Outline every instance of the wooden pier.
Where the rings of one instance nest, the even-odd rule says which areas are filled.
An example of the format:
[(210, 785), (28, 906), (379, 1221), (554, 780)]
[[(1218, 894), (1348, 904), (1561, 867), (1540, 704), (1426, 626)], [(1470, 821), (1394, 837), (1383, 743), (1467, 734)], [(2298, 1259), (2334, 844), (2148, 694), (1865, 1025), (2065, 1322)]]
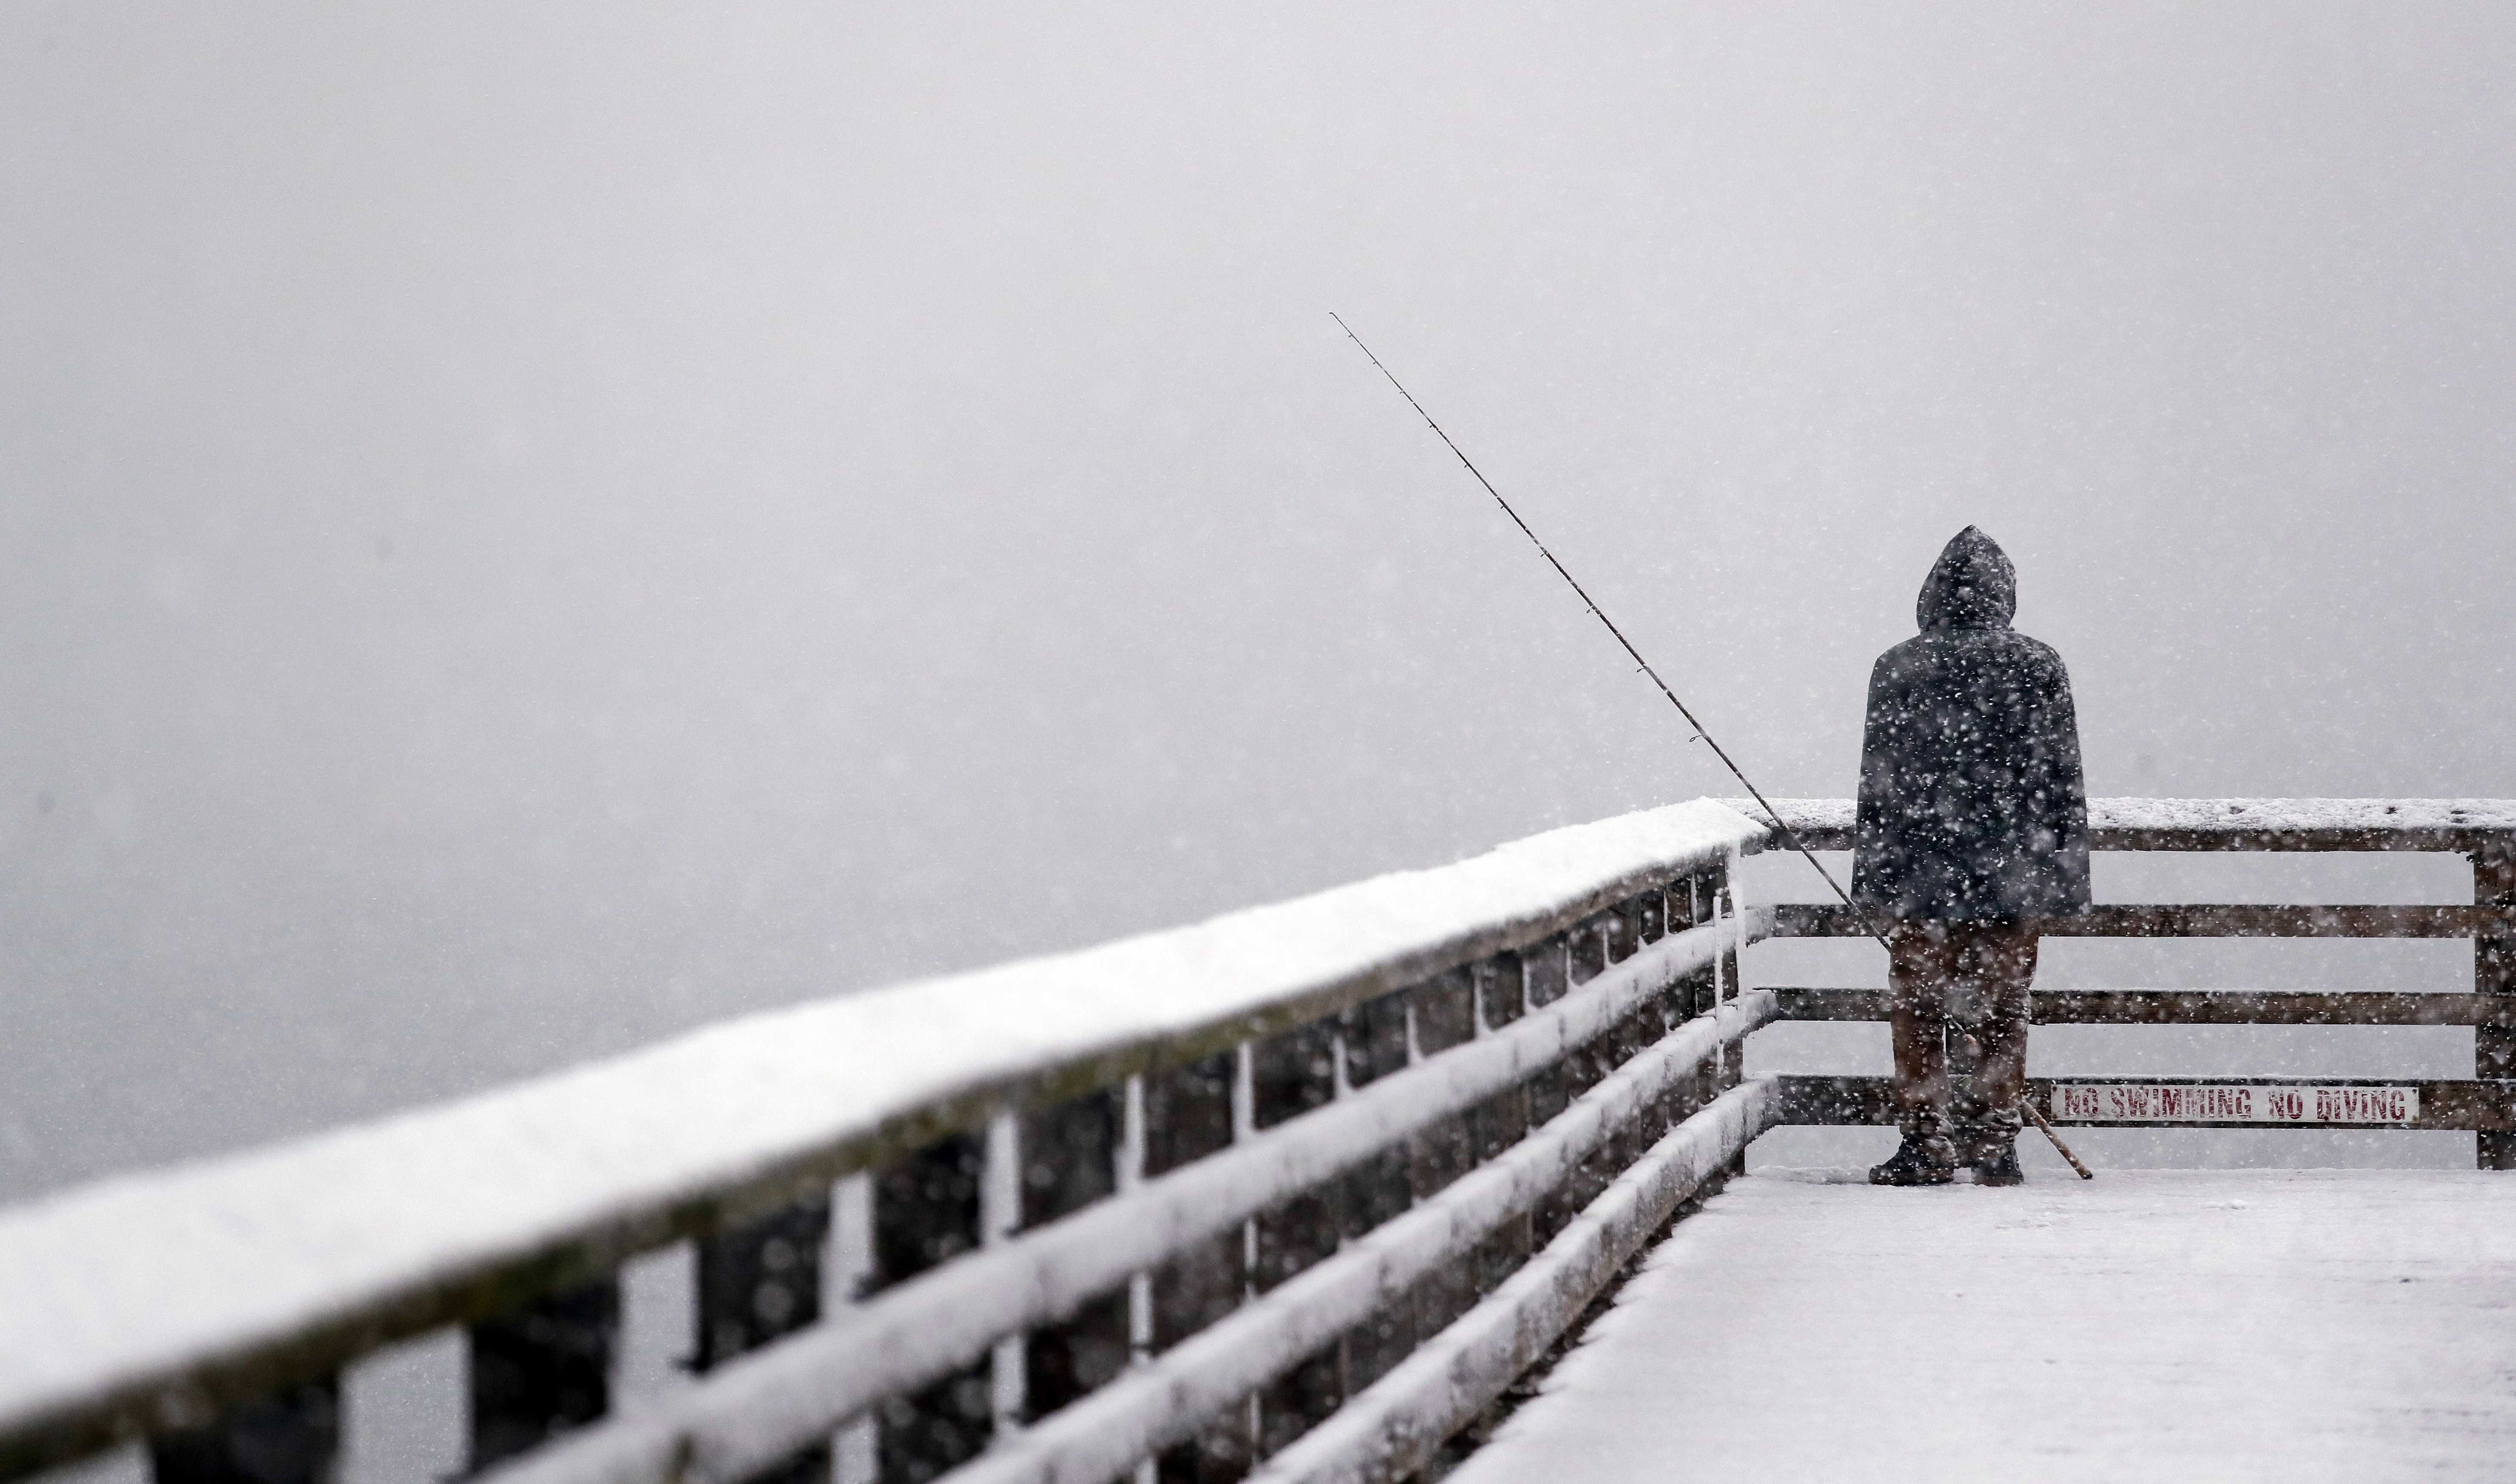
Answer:
[[(2126, 1246), (2257, 1219), (2162, 1176), (2126, 1176), (2090, 1191), (1893, 1192), (1740, 1175), (1747, 1145), (1777, 1126), (1883, 1121), (1882, 1078), (1744, 1077), (1743, 1042), (1777, 1020), (1877, 1018), (1877, 992), (1825, 986), (1742, 989), (1742, 955), (1764, 938), (1845, 933), (1839, 910), (1738, 902), (1738, 859), (1771, 845), (1772, 822), (1710, 800), (1536, 836), (1475, 858), (1068, 955), (762, 1014), (523, 1087), (205, 1164), (111, 1180), (0, 1214), (0, 1478), (70, 1465), (120, 1446), (164, 1484), (328, 1484), (360, 1425), (343, 1380), (392, 1343), (438, 1335), (460, 1342), (466, 1471), (496, 1484), (813, 1484), (1392, 1481), (1465, 1464), (1489, 1479), (1530, 1477), (1526, 1440), (1585, 1416), (1584, 1386), (1656, 1395), (1607, 1348), (1654, 1327), (1627, 1314), (1767, 1274), (1718, 1301), (1740, 1332), (1842, 1313), (1847, 1346), (1781, 1358), (1672, 1338), (1663, 1382), (1757, 1403), (1797, 1459), (1803, 1415), (1904, 1416), (1860, 1391), (1906, 1359), (1858, 1339), (1942, 1268), (1916, 1222), (1949, 1221), (2014, 1288), (2088, 1278), (2109, 1202), (2149, 1202)], [(2480, 1171), (2515, 1165), (2516, 804), (2487, 801), (2107, 801), (2091, 804), (2099, 849), (2453, 851), (2474, 863), (2473, 900), (2437, 906), (2107, 906), (2070, 930), (2138, 936), (2467, 937), (2475, 946), (2469, 991), (2391, 995), (2112, 989), (2036, 997), (2044, 1022), (2470, 1025), (2475, 1075), (2394, 1082), (2257, 1078), (2044, 1080), (2031, 1093), (2058, 1123), (2470, 1130)], [(2301, 1178), (2277, 1187), (2302, 1229), (2355, 1211), (2363, 1276), (2453, 1237), (2477, 1305), (2516, 1250), (2495, 1176), (2473, 1174), (2418, 1186)], [(687, 1264), (686, 1377), (628, 1403), (619, 1388), (624, 1264)], [(2440, 1397), (2489, 1348), (2404, 1293), (2375, 1307), (2366, 1343), (2405, 1367), (2432, 1348)], [(1657, 1243), (1648, 1275), (1521, 1413), (1509, 1409), (1597, 1298)], [(2088, 1307), (2072, 1365), (2141, 1367), (2139, 1334)], [(1813, 844), (1842, 845), (1849, 804), (1790, 800), (1777, 804)], [(1826, 1254), (1881, 1276), (1876, 1303), (1824, 1290)], [(2443, 1204), (2461, 1215), (2387, 1241), (2378, 1214)], [(2050, 1434), (2008, 1430), (2007, 1473), (2035, 1473)], [(1922, 1305), (1911, 1324), (1962, 1337), (1970, 1313)], [(2262, 1248), (2263, 1273), (2311, 1272), (2311, 1252)], [(1704, 1268), (1722, 1241), (1765, 1266)], [(2350, 1280), (2297, 1303), (2362, 1303)], [(1739, 1307), (1784, 1289), (1797, 1309)]]

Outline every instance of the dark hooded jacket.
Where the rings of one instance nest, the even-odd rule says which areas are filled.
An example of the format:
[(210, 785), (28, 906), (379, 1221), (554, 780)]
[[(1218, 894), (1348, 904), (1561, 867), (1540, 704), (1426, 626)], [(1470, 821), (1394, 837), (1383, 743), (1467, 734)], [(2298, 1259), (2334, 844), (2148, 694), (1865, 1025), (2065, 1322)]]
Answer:
[(2085, 799), (2076, 717), (2067, 671), (2053, 649), (2009, 628), (2016, 601), (2014, 568), (1992, 539), (1971, 525), (1946, 545), (1916, 603), (1920, 634), (1882, 654), (1870, 677), (1856, 831), (1853, 896), (1860, 904), (1898, 919), (2009, 921), (2079, 914), (2090, 902)]

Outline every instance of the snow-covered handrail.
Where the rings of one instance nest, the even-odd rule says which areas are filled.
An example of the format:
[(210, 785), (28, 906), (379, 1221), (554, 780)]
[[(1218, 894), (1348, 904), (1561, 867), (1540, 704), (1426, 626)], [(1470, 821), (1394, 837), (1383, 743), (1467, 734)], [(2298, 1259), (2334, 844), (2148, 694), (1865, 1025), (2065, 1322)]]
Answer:
[[(557, 1442), (490, 1475), (485, 1484), (660, 1484), (691, 1471), (720, 1481), (753, 1478), (887, 1395), (927, 1385), (981, 1358), (1004, 1335), (1059, 1322), (1141, 1272), (1530, 1079), (1565, 1048), (1594, 1041), (1722, 954), (1732, 925), (1721, 921), (1672, 936), (1611, 969), (1577, 995), (1359, 1092), (965, 1260), (947, 1263), (813, 1333), (758, 1352), (656, 1414)], [(1642, 1052), (1523, 1141), (1365, 1239), (1364, 1245), (1308, 1268), (1291, 1291), (1217, 1324), (1183, 1360), (1177, 1350), (1060, 1417), (1057, 1431), (1027, 1433), (1019, 1450), (1041, 1461), (1040, 1480), (1090, 1475), (1077, 1457), (1106, 1462), (1105, 1477), (1187, 1435), (1205, 1416), (1177, 1405), (1183, 1385), (1201, 1388), (1218, 1407), (1279, 1375), (1514, 1216), (1524, 1215), (1704, 1059), (1775, 1017), (1773, 997), (1754, 992), (1726, 1002)], [(1035, 1477), (999, 1448), (977, 1478)]]
[[(979, 1239), (992, 1248), (1031, 1222), (1018, 1151), (1031, 1119), (1125, 1094), (1119, 1185), (1153, 1175), (1171, 1096), (1179, 1131), (1214, 1054), (1237, 1057), (1224, 1142), (1250, 1142), (1312, 1094), (1292, 1088), (1271, 1108), (1264, 1059), (1284, 1048), (1332, 1050), (1334, 1097), (1370, 1073), (1413, 1078), (1443, 1048), (1532, 1011), (1664, 938), (1651, 958), (1685, 982), (1608, 1033), (1563, 1031), (1544, 1058), (1571, 1095), (1660, 1036), (1663, 1013), (1712, 1011), (1754, 927), (1740, 918), (1693, 928), (1726, 893), (1727, 864), (1765, 831), (1716, 803), (1701, 801), (1540, 835), (1447, 868), (1405, 873), (1085, 951), (747, 1017), (631, 1055), (489, 1094), (231, 1158), (119, 1178), (0, 1213), (0, 1476), (81, 1455), (117, 1437), (184, 1432), (186, 1448), (219, 1448), (240, 1403), (280, 1410), (254, 1425), (322, 1429), (338, 1365), (392, 1340), (453, 1322), (473, 1325), (476, 1447), (502, 1402), (480, 1389), (482, 1356), (530, 1369), (569, 1346), (608, 1345), (608, 1286), (623, 1257), (688, 1236), (702, 1241), (702, 1289), (711, 1258), (750, 1273), (816, 1202), (825, 1222), (832, 1180), (928, 1156), (955, 1137), (985, 1149)], [(743, 1319), (705, 1362), (779, 1338)], [(1397, 1025), (1405, 1073), (1357, 1041)], [(556, 1413), (520, 1420), (529, 1434), (587, 1420)], [(199, 1454), (158, 1449), (160, 1480)], [(1420, 1132), (1373, 1149), (1422, 1153)], [(1181, 1154), (1202, 1136), (1172, 1131)]]

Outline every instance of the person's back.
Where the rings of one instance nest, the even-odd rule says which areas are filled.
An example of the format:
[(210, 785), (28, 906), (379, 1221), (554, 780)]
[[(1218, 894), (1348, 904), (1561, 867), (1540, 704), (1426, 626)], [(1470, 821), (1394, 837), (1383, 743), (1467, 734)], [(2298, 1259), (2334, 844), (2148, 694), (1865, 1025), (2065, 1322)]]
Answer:
[[(2015, 610), (2015, 571), (1995, 542), (1971, 525), (1948, 543), (1924, 586), (1916, 608), (1921, 633), (1881, 655), (1870, 680), (1856, 831), (1853, 898), (1888, 921), (1899, 1113), (1905, 1145), (1871, 1176), (1887, 1183), (1938, 1183), (1950, 1177), (1959, 1159), (1995, 1181), (2016, 1178), (2014, 1145), (2024, 1075), (2027, 1003), (2040, 920), (2084, 912), (2089, 902), (2085, 804), (2075, 713), (2066, 669), (2052, 649), (2007, 627)], [(1981, 1049), (1975, 1098), (1951, 1115), (1945, 1045), (1951, 1018)]]

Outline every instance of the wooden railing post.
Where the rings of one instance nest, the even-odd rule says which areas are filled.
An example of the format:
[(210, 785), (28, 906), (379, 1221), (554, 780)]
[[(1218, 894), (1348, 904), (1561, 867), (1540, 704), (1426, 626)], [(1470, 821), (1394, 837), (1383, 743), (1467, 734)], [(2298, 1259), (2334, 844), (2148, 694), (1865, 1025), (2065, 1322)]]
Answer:
[[(1715, 964), (1716, 1003), (1734, 998), (1743, 989), (1738, 928), (1740, 910), (1735, 875), (1728, 861), (1712, 868), (1711, 882), (1716, 919), (1722, 922), (1730, 936)], [(1738, 1086), (1743, 1075), (1743, 1044), (1734, 1044), (1724, 1049), (1720, 1061), (1722, 1074), (1721, 1091)]]
[[(870, 1173), (860, 1172), (841, 1179), (832, 1190), (830, 1206), (830, 1239), (825, 1274), (825, 1302), (854, 1303), (865, 1296), (877, 1279), (874, 1229), (874, 1181)], [(842, 1424), (832, 1445), (830, 1474), (834, 1484), (878, 1484), (881, 1469), (878, 1413), (870, 1411)]]
[[(1146, 1079), (1142, 1074), (1128, 1077), (1122, 1091), (1120, 1139), (1114, 1154), (1113, 1181), (1115, 1192), (1124, 1197), (1141, 1189), (1146, 1178), (1149, 1149)], [(1154, 1303), (1152, 1272), (1141, 1270), (1132, 1276), (1125, 1291), (1127, 1364), (1130, 1369), (1150, 1364), (1153, 1356), (1154, 1329)], [(1129, 1484), (1159, 1484), (1158, 1461), (1149, 1458), (1139, 1462)]]
[(335, 1475), (341, 1435), (339, 1387), (337, 1377), (295, 1386), (231, 1411), (207, 1425), (167, 1432), (151, 1438), (148, 1449), (154, 1484), (329, 1484)]
[[(2501, 842), (2472, 853), (2475, 905), (2516, 907), (2516, 842)], [(2516, 994), (2516, 939), (2497, 932), (2481, 932), (2474, 938), (2475, 993), (2489, 995)], [(2516, 1078), (2516, 1031), (2492, 1025), (2475, 1028), (2475, 1077), (2488, 1079)], [(2516, 1170), (2516, 1131), (2485, 1131), (2477, 1134), (2476, 1168), (2497, 1171)]]
[[(1715, 967), (1719, 989), (1715, 1000), (1736, 999), (1743, 990), (1743, 969), (1744, 923), (1735, 867), (1739, 858), (1735, 852), (1714, 868), (1716, 902), (1729, 926), (1730, 939)], [(1726, 1092), (1743, 1084), (1745, 1048), (1743, 1040), (1725, 1047), (1718, 1060), (1721, 1070), (1717, 1091)], [(1746, 1172), (1745, 1150), (1742, 1145), (1727, 1164), (1724, 1175), (1742, 1177)]]
[[(1022, 1222), (1025, 1154), (1022, 1120), (1011, 1110), (1000, 1110), (989, 1118), (985, 1131), (980, 1184), (980, 1234), (983, 1248), (999, 1248), (1019, 1232)], [(1025, 1334), (1015, 1333), (995, 1342), (988, 1364), (990, 1441), (1005, 1439), (1022, 1426), (1027, 1402), (1027, 1358)]]
[[(1680, 883), (1686, 898), (1686, 925), (1697, 928), (1715, 921), (1717, 879), (1708, 871), (1697, 871)], [(1717, 1006), (1721, 979), (1718, 959), (1691, 974), (1685, 993), (1685, 1012), (1689, 1017), (1710, 1013)], [(1688, 1113), (1708, 1104), (1722, 1091), (1721, 1066), (1718, 1058), (1706, 1061), (1694, 1078)]]
[(608, 1277), (540, 1299), (514, 1313), (475, 1323), (468, 1329), (471, 1462), (475, 1471), (604, 1417), (609, 1408), (609, 1376), (620, 1317), (617, 1276)]

